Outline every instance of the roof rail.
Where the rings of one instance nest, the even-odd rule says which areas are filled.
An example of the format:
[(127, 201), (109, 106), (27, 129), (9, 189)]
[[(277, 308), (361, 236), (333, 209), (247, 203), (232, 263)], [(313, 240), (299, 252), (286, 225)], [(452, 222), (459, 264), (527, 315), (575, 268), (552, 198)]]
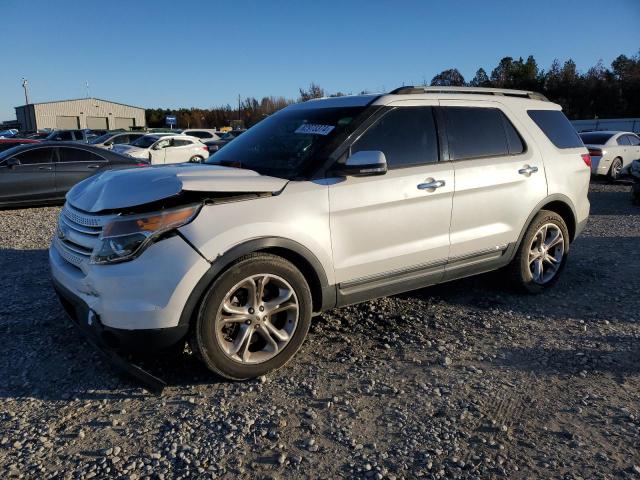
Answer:
[(464, 94), (475, 94), (503, 96), (518, 97), (544, 101), (549, 101), (545, 96), (539, 93), (530, 91), (506, 89), (479, 87), (465, 87), (443, 86), (404, 86), (392, 90), (389, 94), (401, 95), (406, 94), (439, 93)]

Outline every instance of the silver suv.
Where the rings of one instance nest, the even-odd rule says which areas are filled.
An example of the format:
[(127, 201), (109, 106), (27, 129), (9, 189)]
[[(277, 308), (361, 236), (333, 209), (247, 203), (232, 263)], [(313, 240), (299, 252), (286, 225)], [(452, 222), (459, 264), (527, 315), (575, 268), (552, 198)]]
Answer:
[(69, 192), (50, 251), (50, 262), (56, 289), (74, 320), (105, 348), (142, 350), (183, 344), (185, 339), (210, 370), (229, 379), (251, 379), (282, 366), (297, 352), (307, 335), (312, 315), (325, 310), (502, 268), (523, 290), (537, 294), (554, 284), (563, 270), (571, 244), (587, 222), (590, 156), (559, 106), (532, 92), (473, 88), (402, 87), (387, 94), (320, 99), (292, 105), (267, 118), (200, 165), (186, 164), (107, 172), (84, 181)]

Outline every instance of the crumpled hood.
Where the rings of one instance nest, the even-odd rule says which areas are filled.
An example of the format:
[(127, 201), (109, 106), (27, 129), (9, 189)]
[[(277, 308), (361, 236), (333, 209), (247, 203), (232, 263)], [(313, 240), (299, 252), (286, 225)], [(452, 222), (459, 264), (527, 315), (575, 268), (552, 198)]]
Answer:
[(97, 212), (141, 205), (178, 195), (181, 191), (233, 193), (273, 193), (281, 191), (289, 180), (261, 175), (255, 171), (211, 165), (178, 164), (109, 171), (91, 177), (77, 184), (67, 193), (66, 198), (74, 207), (87, 212)]

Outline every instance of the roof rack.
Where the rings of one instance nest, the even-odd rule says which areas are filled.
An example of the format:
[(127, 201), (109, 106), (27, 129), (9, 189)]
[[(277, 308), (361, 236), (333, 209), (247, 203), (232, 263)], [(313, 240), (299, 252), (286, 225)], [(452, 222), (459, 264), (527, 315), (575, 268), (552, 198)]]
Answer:
[(389, 94), (401, 95), (408, 94), (437, 93), (464, 94), (475, 94), (488, 95), (505, 96), (525, 98), (544, 101), (549, 101), (545, 96), (539, 93), (530, 91), (492, 88), (478, 87), (464, 87), (442, 86), (404, 86), (392, 90)]

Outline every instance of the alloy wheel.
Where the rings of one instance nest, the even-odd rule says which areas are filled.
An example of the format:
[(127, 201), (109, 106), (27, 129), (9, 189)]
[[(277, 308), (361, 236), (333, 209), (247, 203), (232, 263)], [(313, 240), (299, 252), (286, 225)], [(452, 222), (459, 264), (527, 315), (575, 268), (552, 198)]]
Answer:
[(268, 274), (257, 274), (246, 278), (234, 285), (226, 294), (218, 310), (215, 323), (216, 339), (223, 352), (234, 361), (245, 364), (253, 364), (266, 362), (280, 353), (291, 340), (298, 325), (299, 313), (299, 303), (295, 291), (289, 283), (279, 276)]
[(556, 225), (552, 223), (545, 224), (536, 232), (530, 245), (528, 258), (529, 264), (529, 269), (534, 282), (540, 285), (544, 285), (554, 278), (560, 268), (564, 256), (565, 246), (564, 238), (561, 229)]

